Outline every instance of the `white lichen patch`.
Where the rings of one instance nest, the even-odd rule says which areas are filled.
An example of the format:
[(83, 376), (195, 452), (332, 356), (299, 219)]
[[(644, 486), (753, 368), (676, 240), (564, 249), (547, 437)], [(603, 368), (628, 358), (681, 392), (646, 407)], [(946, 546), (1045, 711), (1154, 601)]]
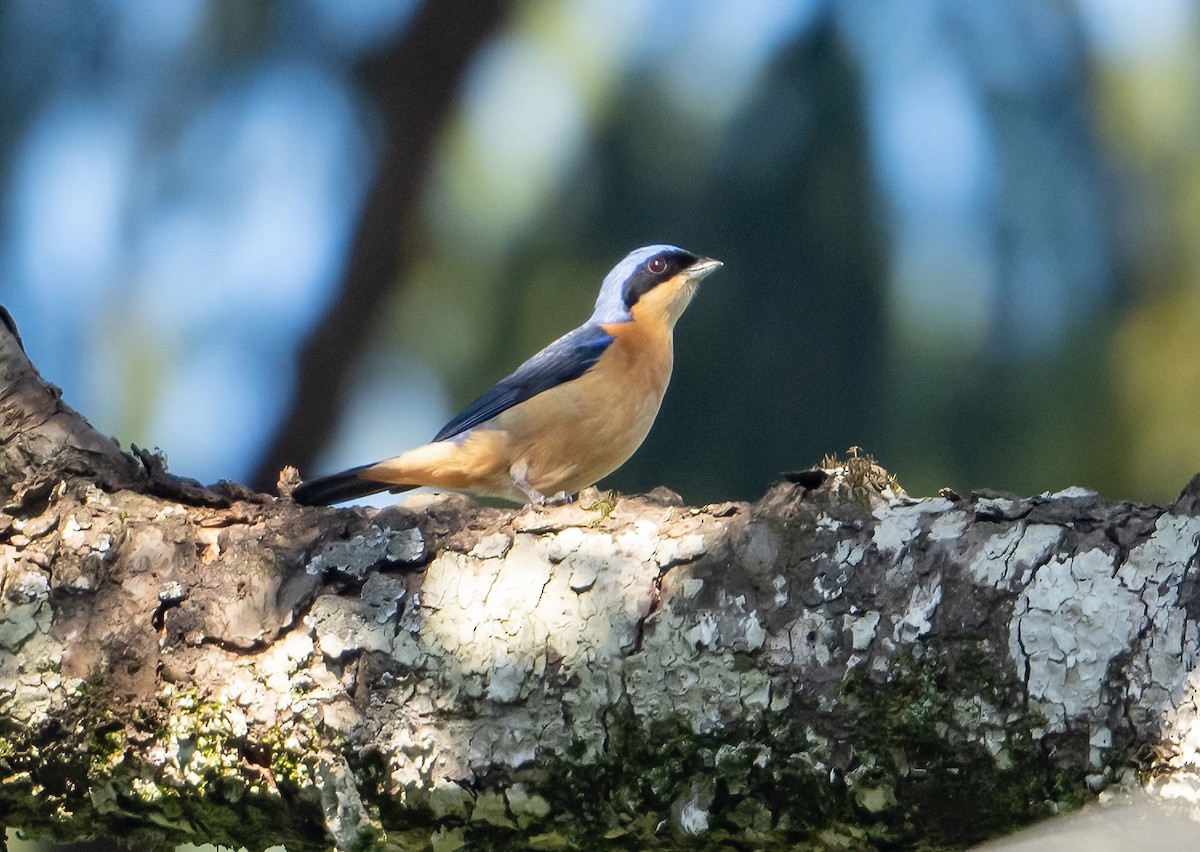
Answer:
[(395, 530), (372, 526), (367, 533), (358, 535), (344, 541), (328, 541), (312, 558), (306, 566), (307, 574), (319, 574), (329, 570), (336, 570), (354, 577), (362, 578), (371, 567), (382, 562), (401, 564), (414, 564), (423, 560), (426, 553), (426, 546), (423, 535), (418, 528)]
[(1018, 508), (1018, 502), (1012, 499), (1004, 497), (980, 497), (975, 504), (976, 515), (993, 515), (1003, 517), (1011, 516)]
[(932, 541), (941, 542), (945, 541), (954, 542), (960, 538), (965, 531), (970, 518), (966, 512), (958, 511), (948, 511), (935, 518), (929, 529), (928, 536)]
[(1062, 528), (1054, 525), (1017, 523), (985, 539), (969, 560), (967, 568), (981, 585), (996, 587), (1007, 584), (1014, 580), (1024, 583), (1028, 582), (1033, 567), (1042, 564), (1064, 535)]
[(487, 689), (486, 694), (488, 699), (499, 704), (510, 704), (517, 701), (530, 674), (527, 668), (518, 664), (504, 660), (498, 660), (489, 670), (487, 678)]
[(1143, 622), (1144, 605), (1139, 596), (1114, 575), (1113, 557), (1097, 547), (1070, 557), (1057, 557), (1039, 569), (1017, 601), (1011, 626), (1009, 650), (1020, 671), (1024, 668), (1029, 697), (1047, 718), (1050, 731), (1063, 731), (1069, 720), (1097, 711), (1102, 705), (1106, 670), (1113, 657), (1130, 648)]
[(985, 539), (967, 563), (967, 569), (981, 586), (996, 587), (1011, 577), (1013, 555), (1018, 542), (1022, 535), (1021, 525), (1012, 525)]
[(1190, 631), (1187, 613), (1179, 604), (1179, 589), (1195, 557), (1200, 531), (1200, 519), (1164, 514), (1157, 519), (1154, 533), (1132, 550), (1120, 573), (1123, 584), (1137, 593), (1145, 606), (1145, 616), (1151, 629), (1145, 633), (1150, 639), (1132, 659), (1130, 665), (1131, 691), (1135, 700), (1131, 708), (1132, 717), (1139, 722), (1166, 713), (1168, 732), (1178, 718), (1175, 708), (1185, 706), (1186, 685), (1189, 674), (1197, 664), (1198, 650), (1194, 627)]
[(1022, 584), (1028, 582), (1034, 567), (1043, 563), (1058, 545), (1063, 535), (1063, 530), (1058, 526), (1043, 524), (1022, 525), (1022, 533), (1012, 554), (1012, 564), (1020, 573), (1013, 573)]
[(616, 553), (643, 562), (652, 559), (660, 544), (660, 529), (659, 525), (647, 520), (638, 520), (628, 527), (620, 531), (613, 540)]
[(687, 640), (696, 646), (709, 647), (715, 646), (718, 635), (718, 619), (716, 613), (706, 612), (700, 615), (699, 619), (686, 633)]
[(1089, 741), (1090, 750), (1089, 755), (1089, 765), (1094, 768), (1102, 768), (1105, 764), (1108, 752), (1111, 748), (1113, 743), (1112, 730), (1105, 725), (1093, 725), (1090, 732)]
[(87, 530), (91, 530), (92, 524), (90, 518), (79, 518), (76, 514), (71, 514), (63, 525), (60, 533), (60, 537), (63, 544), (70, 548), (77, 549), (84, 547), (88, 539)]
[(314, 628), (318, 644), (323, 654), (330, 659), (338, 659), (351, 652), (369, 651), (386, 652), (390, 650), (393, 631), (390, 625), (379, 622), (361, 602), (335, 595), (323, 595), (315, 601), (309, 613), (305, 617), (305, 623)]
[(40, 570), (24, 570), (18, 569), (6, 575), (3, 595), (0, 599), (0, 648), (10, 653), (17, 653), (31, 637), (38, 633), (45, 633), (49, 631), (51, 616), (49, 601), (50, 586), (47, 576)]
[(688, 794), (676, 800), (672, 805), (670, 811), (675, 828), (685, 837), (697, 837), (709, 831), (709, 809), (713, 800), (713, 795), (706, 785), (695, 783)]
[(325, 824), (337, 849), (350, 849), (358, 847), (370, 828), (370, 823), (353, 773), (342, 756), (323, 752), (320, 758), (315, 776), (315, 784), (320, 794), (321, 805), (325, 815)]
[(873, 542), (878, 550), (883, 554), (895, 553), (907, 546), (916, 536), (926, 522), (926, 516), (945, 512), (954, 506), (951, 502), (943, 498), (934, 498), (917, 502), (911, 502), (904, 500), (894, 500), (877, 507), (872, 513), (877, 522), (873, 535)]
[(663, 538), (654, 549), (654, 560), (660, 568), (665, 568), (685, 562), (689, 562), (703, 555), (708, 548), (704, 541), (704, 536), (699, 533), (693, 533), (677, 538)]
[(875, 638), (881, 617), (881, 613), (877, 611), (871, 611), (861, 616), (847, 614), (843, 616), (843, 628), (850, 632), (851, 642), (851, 647), (856, 651), (866, 650)]
[(781, 607), (786, 605), (789, 601), (788, 586), (787, 578), (780, 575), (772, 578), (772, 586), (774, 590), (774, 595), (773, 599), (776, 607)]
[(734, 633), (737, 638), (734, 643), (735, 649), (753, 652), (761, 648), (765, 642), (766, 632), (758, 617), (758, 613), (755, 611), (738, 618)]
[(819, 573), (814, 576), (812, 587), (814, 591), (820, 596), (823, 601), (828, 602), (841, 597), (844, 591), (844, 585), (848, 578), (847, 573), (843, 570), (832, 576), (824, 573)]
[(942, 600), (943, 593), (941, 576), (937, 575), (912, 589), (904, 614), (898, 620), (893, 628), (892, 641), (898, 643), (912, 643), (932, 630), (932, 619)]
[(492, 558), (501, 558), (508, 552), (512, 543), (512, 537), (505, 532), (497, 531), (481, 538), (470, 551), (469, 555), (475, 558), (483, 559)]
[(373, 573), (367, 579), (359, 596), (363, 615), (381, 625), (393, 621), (399, 609), (406, 591), (405, 587), (398, 579), (377, 573)]
[(718, 592), (717, 605), (710, 610), (701, 611), (694, 616), (694, 623), (686, 632), (687, 639), (698, 647), (725, 647), (748, 653), (756, 651), (762, 647), (766, 638), (766, 632), (757, 610), (750, 609), (744, 595), (731, 596), (723, 589)]
[[(470, 779), (474, 764), (519, 766), (533, 759), (540, 748), (565, 748), (571, 737), (561, 714), (564, 703), (575, 718), (597, 718), (621, 695), (623, 656), (635, 645), (659, 567), (656, 561), (658, 526), (645, 524), (616, 539), (609, 533), (570, 527), (544, 537), (517, 532), (503, 557), (478, 558), (444, 551), (427, 566), (418, 592), (405, 602), (391, 647), (391, 656), (407, 667), (424, 669), (435, 674), (395, 684), (396, 702), (406, 710), (394, 723), (410, 728), (409, 737), (422, 730), (430, 751), (407, 745), (393, 772), (397, 784), (422, 785), (432, 769), (424, 764), (424, 755), (437, 753), (449, 778)], [(468, 736), (456, 742), (443, 718), (425, 719), (437, 707), (449, 713), (465, 699), (486, 699), (495, 716), (471, 722)], [(544, 675), (551, 661), (559, 668), (558, 681), (571, 683), (553, 703), (538, 699), (548, 687)], [(598, 755), (604, 744), (601, 726), (586, 727), (585, 748)], [(756, 625), (744, 612), (742, 634), (753, 639)]]
[(35, 727), (43, 724), (62, 697), (57, 691), (62, 686), (69, 694), (78, 689), (80, 679), (63, 677), (56, 672), (65, 647), (49, 635), (51, 616), (49, 604), (41, 601), (35, 618), (36, 628), (30, 636), (23, 640), (18, 654), (0, 653), (0, 713), (19, 724)]
[[(857, 541), (847, 539), (838, 542), (834, 551), (833, 561), (839, 565), (852, 567), (860, 564), (865, 554), (865, 548)], [(842, 582), (844, 582), (845, 576), (844, 572)]]
[(569, 554), (577, 550), (585, 539), (586, 533), (580, 527), (569, 527), (557, 533), (550, 539), (547, 550), (547, 558), (553, 562), (560, 562)]
[(1159, 602), (1157, 587), (1164, 586), (1170, 589), (1169, 595), (1165, 600), (1173, 603), (1177, 596), (1177, 586), (1197, 552), (1197, 547), (1200, 540), (1200, 518), (1164, 514), (1157, 519), (1154, 533), (1132, 550), (1122, 570), (1125, 585), (1134, 591), (1147, 592), (1152, 596), (1146, 601), (1152, 606)]
[(1200, 785), (1193, 785), (1187, 777), (1200, 778), (1200, 735), (1200, 636), (1195, 625), (1178, 604), (1178, 586), (1194, 559), (1200, 537), (1200, 518), (1164, 514), (1158, 518), (1153, 535), (1133, 549), (1121, 573), (1124, 580), (1146, 603), (1146, 612), (1153, 629), (1147, 633), (1154, 641), (1132, 660), (1130, 677), (1133, 682), (1149, 684), (1145, 690), (1135, 692), (1134, 719), (1162, 717), (1165, 744), (1169, 755), (1165, 762), (1174, 772), (1171, 777), (1177, 779), (1159, 785), (1156, 792), (1169, 798), (1181, 798), (1200, 805)]
[(1061, 500), (1087, 498), (1094, 498), (1099, 495), (1095, 490), (1080, 486), (1072, 486), (1058, 492), (1050, 493), (1045, 491), (1042, 495), (1043, 498), (1049, 500)]
[(573, 549), (562, 558), (560, 570), (570, 571), (569, 585), (574, 592), (581, 593), (593, 588), (598, 577), (612, 559), (613, 538), (607, 534), (591, 533), (580, 537)]
[[(470, 735), (465, 761), (472, 771), (498, 767), (520, 768), (533, 762), (539, 750), (544, 747), (565, 748), (566, 738), (551, 738), (546, 736), (546, 729), (553, 721), (548, 718), (542, 718), (530, 707), (514, 706), (502, 715), (479, 720), (470, 726)], [(457, 748), (453, 744), (444, 743), (442, 747)]]
[(483, 612), (479, 608), (479, 599), (459, 600), (460, 605), (479, 615), (491, 615), (493, 619), (500, 620), (506, 619), (510, 613), (522, 613), (536, 610), (541, 600), (543, 591), (550, 578), (552, 567), (536, 538), (528, 535), (518, 535), (514, 540), (512, 548), (500, 567), (496, 569), (484, 602)]
[[(1200, 668), (1194, 668), (1185, 678), (1182, 699), (1174, 706), (1168, 709), (1165, 715), (1165, 730), (1164, 743), (1170, 751), (1166, 761), (1167, 765), (1177, 772), (1191, 772), (1200, 778)], [(1200, 806), (1200, 793), (1192, 800)]]
[(289, 713), (293, 708), (293, 698), (300, 689), (299, 682), (306, 677), (314, 662), (315, 643), (312, 634), (309, 630), (292, 630), (256, 656), (252, 668), (238, 669), (234, 676), (225, 678), (223, 687), (216, 697), (219, 701), (235, 703), (261, 724), (273, 724), (279, 713)]
[(841, 642), (839, 625), (835, 620), (821, 613), (804, 609), (800, 616), (783, 630), (776, 631), (767, 636), (765, 644), (766, 659), (769, 665), (794, 667), (825, 666), (833, 659), (834, 652)]
[(624, 664), (624, 685), (635, 718), (649, 719), (678, 717), (688, 723), (695, 732), (703, 733), (719, 729), (728, 718), (743, 718), (765, 708), (770, 702), (770, 683), (766, 673), (756, 669), (737, 671), (732, 648), (718, 644), (719, 632), (714, 631), (712, 646), (698, 646), (690, 637), (691, 632), (683, 614), (667, 611), (650, 616), (653, 626), (641, 652), (628, 657)]
[(11, 578), (5, 589), (5, 595), (8, 600), (17, 603), (31, 603), (48, 597), (50, 588), (48, 576), (40, 571), (32, 570), (18, 573)]
[[(1137, 725), (1152, 725), (1157, 718), (1165, 717), (1165, 728), (1179, 758), (1179, 767), (1200, 766), (1200, 738), (1189, 733), (1198, 715), (1188, 676), (1197, 660), (1198, 642), (1177, 599), (1179, 585), (1196, 551), (1200, 520), (1166, 514), (1158, 518), (1153, 534), (1134, 548), (1119, 568), (1108, 553), (1096, 547), (1070, 558), (1055, 558), (1039, 569), (1018, 601), (1010, 641), (1010, 654), (1027, 673), (1029, 694), (1048, 719), (1050, 730), (1061, 730), (1073, 720), (1103, 718), (1108, 665), (1119, 654), (1129, 655), (1125, 675), (1128, 679), (1125, 714)], [(1092, 721), (1090, 764), (1099, 768), (1105, 761), (1112, 734), (1105, 726)], [(1058, 541), (1046, 533), (1034, 551), (1045, 552)]]

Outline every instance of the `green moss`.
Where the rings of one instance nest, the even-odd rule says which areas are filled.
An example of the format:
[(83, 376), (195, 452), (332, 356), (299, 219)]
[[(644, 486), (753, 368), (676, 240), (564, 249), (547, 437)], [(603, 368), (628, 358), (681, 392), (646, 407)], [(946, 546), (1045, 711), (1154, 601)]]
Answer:
[(286, 783), (298, 784), (311, 782), (309, 767), (304, 763), (302, 755), (288, 746), (285, 735), (277, 729), (271, 729), (262, 737), (262, 744), (269, 757), (269, 765), (275, 778)]
[[(919, 842), (954, 848), (1003, 834), (1045, 816), (1079, 806), (1087, 797), (1083, 771), (1054, 770), (1034, 732), (1043, 720), (1028, 715), (1023, 721), (988, 730), (986, 722), (974, 725), (963, 721), (954, 704), (965, 695), (976, 695), (984, 702), (998, 702), (1015, 692), (1015, 685), (995, 682), (1000, 667), (972, 666), (970, 654), (958, 657), (958, 670), (951, 676), (942, 654), (932, 647), (919, 647), (902, 652), (893, 662), (886, 683), (874, 683), (861, 675), (848, 679), (841, 698), (858, 714), (854, 740), (863, 772), (855, 783), (864, 788), (888, 786), (894, 792), (898, 807), (879, 809), (880, 840), (904, 845)], [(1000, 740), (1002, 759), (995, 758), (982, 741), (986, 733)]]
[[(766, 716), (753, 730), (735, 726), (699, 735), (680, 722), (658, 723), (646, 728), (621, 713), (608, 720), (608, 746), (602, 759), (587, 759), (581, 746), (565, 756), (542, 756), (537, 768), (488, 781), (493, 794), (521, 783), (523, 791), (542, 797), (548, 807), (534, 818), (517, 822), (515, 813), (503, 813), (499, 796), (490, 796), (486, 821), (448, 814), (433, 822), (472, 848), (525, 849), (536, 839), (539, 847), (559, 849), (763, 849), (960, 848), (1028, 823), (1049, 812), (1071, 809), (1086, 797), (1082, 773), (1054, 770), (1032, 732), (1040, 723), (1035, 717), (990, 733), (1002, 738), (1000, 761), (983, 745), (982, 731), (961, 713), (964, 693), (991, 703), (1013, 694), (994, 667), (985, 667), (986, 649), (951, 674), (942, 655), (928, 648), (901, 654), (878, 682), (861, 676), (849, 678), (840, 697), (856, 715), (852, 734), (822, 736), (815, 730), (828, 721), (815, 709), (796, 706)], [(679, 836), (672, 812), (699, 790), (709, 828), (698, 838)], [(410, 811), (396, 827), (412, 825)]]
[[(762, 739), (762, 732), (731, 728), (707, 734), (697, 734), (679, 722), (656, 724), (649, 731), (625, 716), (610, 721), (608, 750), (602, 761), (582, 761), (582, 750), (564, 758), (547, 758), (538, 774), (526, 780), (550, 805), (547, 824), (541, 832), (570, 839), (573, 848), (659, 849), (688, 848), (731, 848), (785, 849), (808, 836), (812, 825), (826, 826), (850, 812), (844, 791), (832, 787), (806, 756), (812, 740), (801, 725), (781, 725), (768, 747), (749, 742)], [(695, 784), (711, 790), (708, 832), (698, 839), (676, 837), (671, 828), (671, 804), (689, 797)]]
[[(225, 708), (214, 702), (200, 702), (190, 695), (154, 714), (114, 697), (101, 677), (83, 680), (71, 706), (61, 717), (68, 720), (69, 731), (11, 729), (0, 734), (0, 822), (19, 827), (29, 836), (70, 840), (99, 835), (119, 838), (137, 848), (168, 850), (183, 842), (213, 843), (227, 846), (261, 848), (284, 842), (290, 850), (321, 849), (328, 845), (318, 798), (307, 789), (288, 784), (247, 786), (243, 780), (247, 756), (244, 743), (220, 725)], [(195, 732), (179, 740), (179, 758), (188, 777), (172, 784), (159, 764), (147, 762), (151, 747), (170, 748), (168, 735), (178, 735), (180, 724)]]
[[(436, 834), (440, 848), (516, 849), (764, 849), (959, 848), (1080, 803), (1086, 794), (1081, 773), (1054, 770), (1033, 730), (1045, 722), (1029, 715), (1015, 725), (1001, 709), (1016, 690), (982, 644), (952, 658), (930, 646), (913, 647), (894, 659), (885, 675), (850, 674), (837, 698), (853, 715), (846, 729), (828, 730), (834, 720), (800, 700), (751, 724), (698, 733), (679, 720), (643, 725), (620, 708), (610, 712), (605, 753), (597, 760), (579, 744), (565, 755), (541, 755), (534, 767), (483, 779), (476, 790), (394, 794), (391, 767), (383, 754), (341, 747), (379, 833), (362, 836), (360, 849), (428, 849)], [(328, 842), (303, 725), (246, 737), (231, 727), (231, 708), (190, 691), (167, 697), (157, 713), (121, 706), (98, 678), (81, 684), (69, 736), (40, 731), (35, 745), (18, 730), (0, 731), (0, 815), (10, 823), (74, 838), (94, 831), (135, 840), (147, 849), (165, 849), (184, 841), (262, 848), (282, 841), (291, 852), (325, 848)], [(694, 795), (707, 818), (708, 829), (697, 839), (676, 834), (679, 808)], [(187, 781), (171, 784), (160, 763), (147, 762), (151, 745), (174, 749)], [(981, 710), (974, 718), (963, 712), (963, 696), (974, 696)], [(983, 734), (999, 738), (988, 750)]]

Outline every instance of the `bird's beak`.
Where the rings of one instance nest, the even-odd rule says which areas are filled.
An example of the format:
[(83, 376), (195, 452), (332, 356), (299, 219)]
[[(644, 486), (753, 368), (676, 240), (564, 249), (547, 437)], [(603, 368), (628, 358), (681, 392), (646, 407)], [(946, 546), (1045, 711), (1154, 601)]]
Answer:
[(724, 265), (720, 260), (709, 258), (701, 258), (692, 265), (686, 271), (686, 275), (689, 280), (697, 282)]

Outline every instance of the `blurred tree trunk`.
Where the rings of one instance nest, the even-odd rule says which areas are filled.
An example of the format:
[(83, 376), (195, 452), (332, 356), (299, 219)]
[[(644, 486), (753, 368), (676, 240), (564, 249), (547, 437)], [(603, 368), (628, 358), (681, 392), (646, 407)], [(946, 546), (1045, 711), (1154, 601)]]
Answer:
[(307, 469), (335, 426), (348, 386), (348, 374), (373, 337), (382, 308), (393, 292), (413, 251), (409, 238), (439, 133), (451, 114), (464, 73), (480, 45), (499, 28), (509, 8), (509, 2), (426, 1), (399, 41), (364, 63), (359, 73), (383, 120), (380, 164), (362, 210), (338, 294), (300, 351), (296, 392), (252, 481), (260, 489), (272, 488), (285, 464)]
[(74, 839), (101, 834), (155, 849), (186, 841), (287, 848), (674, 848), (699, 842), (757, 848), (900, 846), (961, 847), (1079, 803), (1100, 789), (1150, 783), (1177, 792), (1197, 776), (1193, 672), (1198, 646), (1195, 562), (1200, 524), (1200, 477), (1168, 508), (1108, 502), (1080, 489), (1025, 500), (995, 494), (908, 500), (882, 470), (864, 457), (790, 477), (756, 502), (686, 508), (665, 491), (614, 500), (592, 492), (570, 507), (519, 511), (481, 508), (465, 497), (425, 497), (384, 511), (311, 509), (226, 484), (210, 489), (169, 476), (151, 454), (124, 455), (40, 382), (5, 315), (0, 330), (0, 492), (5, 498), (0, 520), (0, 813), (5, 824)]

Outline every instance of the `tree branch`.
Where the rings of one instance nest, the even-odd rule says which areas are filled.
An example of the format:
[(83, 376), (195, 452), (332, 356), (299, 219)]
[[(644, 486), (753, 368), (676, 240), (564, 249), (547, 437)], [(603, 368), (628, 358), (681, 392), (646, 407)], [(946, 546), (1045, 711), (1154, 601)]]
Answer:
[(164, 849), (183, 840), (262, 848), (378, 848), (666, 848), (694, 842), (777, 849), (805, 844), (965, 846), (1122, 785), (1179, 791), (1196, 772), (1197, 540), (1200, 535), (1200, 477), (1168, 508), (1109, 502), (1081, 489), (1024, 499), (995, 494), (908, 499), (872, 461), (858, 457), (778, 483), (758, 501), (689, 508), (667, 491), (617, 499), (592, 491), (571, 507), (519, 511), (482, 508), (463, 496), (424, 496), (382, 511), (310, 509), (226, 486), (205, 502), (184, 489), (162, 497), (162, 477), (118, 451), (41, 386), (7, 323), (0, 330), (5, 488), (18, 496), (40, 482), (40, 500), (10, 500), (0, 515), (0, 807), (7, 825), (73, 838), (105, 834)]
[[(0, 306), (0, 438), (4, 451), (0, 456), (0, 489), (7, 501), (22, 502), (44, 489), (47, 471), (56, 481), (64, 472), (81, 474), (115, 485), (132, 481), (137, 475), (133, 460), (121, 452), (115, 441), (99, 434), (76, 412), (63, 402), (58, 389), (45, 383), (27, 357), (13, 319), (6, 309)], [(24, 484), (22, 491), (12, 488), (17, 483)]]

